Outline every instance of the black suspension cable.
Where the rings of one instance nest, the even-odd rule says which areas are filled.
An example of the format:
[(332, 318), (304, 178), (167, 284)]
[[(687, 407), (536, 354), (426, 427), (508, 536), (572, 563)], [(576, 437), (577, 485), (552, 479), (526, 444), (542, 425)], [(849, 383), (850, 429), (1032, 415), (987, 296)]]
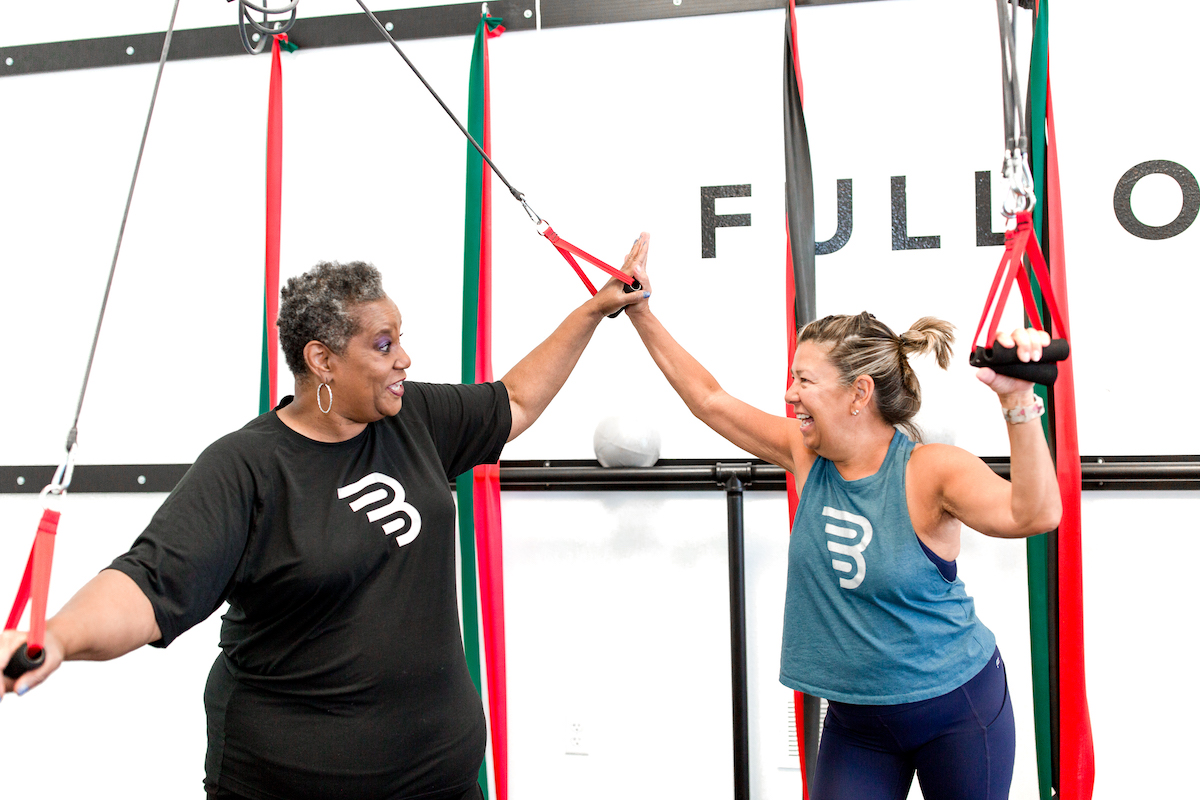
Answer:
[[(1019, 150), (1023, 152), (1027, 149), (1027, 136), (1022, 126), (1024, 115), (1023, 104), (1021, 96), (1019, 68), (1016, 56), (1016, 0), (997, 0), (998, 21), (1000, 32), (1002, 71), (1002, 88), (1006, 142), (1006, 149), (1010, 151)], [(1010, 2), (1013, 6), (1011, 16), (1009, 10)]]
[(141, 140), (107, 281), (92, 343), (74, 418), (66, 443), (68, 454), (77, 442), (77, 428), (105, 314), (135, 188), (165, 63), (167, 59), (180, 0), (175, 0), (169, 26), (166, 32), (148, 112)]
[[(403, 51), (385, 27), (368, 7), (363, 0), (356, 0), (374, 25), (402, 58), (412, 71), (443, 109), (472, 145), (491, 168), (496, 176), (502, 181), (516, 199), (522, 203), (532, 218), (536, 216), (528, 206), (524, 194), (515, 188), (504, 176), (489, 156), (472, 136)], [(533, 219), (537, 223), (540, 219)]]
[(1028, 7), (1027, 0), (996, 0), (1000, 37), (1003, 111), (1005, 134), (1005, 150), (1003, 173), (1008, 182), (1010, 193), (1002, 206), (1002, 214), (1012, 221), (1016, 213), (1032, 209), (1036, 202), (1033, 177), (1027, 156), (1028, 146), (1028, 125), (1025, 106), (1021, 96), (1021, 77), (1017, 54), (1016, 20), (1019, 7)]

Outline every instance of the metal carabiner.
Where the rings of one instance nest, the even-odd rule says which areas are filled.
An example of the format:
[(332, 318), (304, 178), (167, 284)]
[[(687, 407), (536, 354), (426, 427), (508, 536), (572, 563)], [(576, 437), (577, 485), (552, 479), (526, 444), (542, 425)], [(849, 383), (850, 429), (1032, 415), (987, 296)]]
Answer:
[(49, 510), (50, 506), (49, 497), (60, 498), (65, 495), (73, 477), (76, 445), (72, 445), (69, 449), (66, 459), (59, 465), (50, 483), (43, 488), (39, 494), (39, 499), (43, 504), (43, 508)]
[(534, 211), (523, 194), (521, 194), (516, 197), (522, 205), (527, 214), (531, 220), (535, 224), (539, 223), (541, 220), (540, 216)]
[(1031, 210), (1036, 203), (1032, 173), (1025, 155), (1019, 148), (1014, 150), (1006, 151), (1003, 172), (1008, 183), (1009, 195), (1002, 203), (1001, 214), (1008, 219), (1012, 219), (1019, 213)]
[(1015, 222), (1017, 214), (1030, 209), (1029, 199), (1024, 194), (1014, 191), (1002, 202), (1001, 213), (1003, 217), (1011, 222)]
[(521, 203), (528, 216), (535, 225), (539, 234), (544, 236), (546, 231), (550, 226), (548, 222), (541, 218), (528, 202), (523, 194), (516, 197)]

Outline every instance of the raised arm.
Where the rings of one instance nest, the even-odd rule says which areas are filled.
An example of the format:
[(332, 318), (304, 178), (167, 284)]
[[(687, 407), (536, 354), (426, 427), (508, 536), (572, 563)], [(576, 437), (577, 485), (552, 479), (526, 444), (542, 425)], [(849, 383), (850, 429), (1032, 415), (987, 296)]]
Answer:
[[(812, 462), (813, 456), (803, 445), (799, 427), (795, 420), (762, 411), (728, 394), (708, 371), (676, 341), (650, 309), (647, 302), (628, 309), (628, 315), (649, 353), (668, 381), (695, 416), (732, 443), (762, 459), (795, 473), (798, 467), (805, 470)], [(650, 287), (643, 257), (634, 274), (644, 286)]]
[[(945, 511), (970, 527), (988, 535), (1006, 538), (1022, 538), (1053, 530), (1061, 522), (1062, 506), (1055, 471), (1040, 419), (1035, 416), (1037, 399), (1031, 383), (998, 375), (988, 367), (978, 371), (978, 378), (995, 391), (1005, 412), (1016, 411), (1023, 421), (1006, 423), (1011, 455), (1010, 482), (998, 477), (982, 461), (956, 448), (931, 447), (930, 456), (937, 455)], [(1040, 360), (1042, 347), (1049, 343), (1049, 336), (1043, 332), (1027, 329), (998, 337), (999, 343), (1006, 347), (1016, 344), (1021, 361)], [(1019, 413), (1022, 408), (1034, 412), (1027, 417)]]
[[(3, 691), (21, 694), (45, 680), (65, 660), (110, 660), (161, 638), (159, 630), (150, 601), (132, 579), (118, 571), (106, 568), (81, 589), (46, 625), (45, 646), (46, 660), (42, 667), (16, 679), (4, 678)], [(6, 665), (11, 656), (25, 640), (26, 633), (17, 631), (5, 631), (0, 636), (0, 665)]]
[[(560, 390), (581, 356), (599, 323), (608, 315), (623, 307), (632, 308), (646, 300), (650, 293), (647, 285), (642, 292), (624, 293), (624, 284), (612, 278), (598, 293), (570, 314), (551, 335), (513, 367), (501, 380), (508, 391), (513, 424), (508, 439), (514, 439), (532, 425)], [(633, 275), (635, 263), (644, 263), (648, 240), (648, 234), (641, 234), (625, 259), (622, 270)]]

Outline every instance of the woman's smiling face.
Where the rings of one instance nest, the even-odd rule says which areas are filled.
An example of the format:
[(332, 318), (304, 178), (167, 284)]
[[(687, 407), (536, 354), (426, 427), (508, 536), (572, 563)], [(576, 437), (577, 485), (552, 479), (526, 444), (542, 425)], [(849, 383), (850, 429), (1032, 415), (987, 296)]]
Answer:
[(412, 361), (400, 345), (401, 315), (394, 302), (386, 296), (378, 300), (358, 305), (351, 310), (357, 322), (357, 331), (349, 340), (344, 355), (333, 354), (331, 361), (331, 384), (335, 390), (335, 412), (350, 421), (362, 423), (372, 422), (398, 413), (402, 405), (403, 383)]
[(806, 446), (815, 453), (821, 445), (822, 431), (831, 432), (850, 415), (851, 404), (854, 398), (854, 388), (841, 385), (840, 377), (836, 368), (827, 356), (829, 348), (811, 341), (804, 341), (797, 348), (792, 365), (792, 383), (785, 394), (785, 401), (791, 405), (800, 424)]

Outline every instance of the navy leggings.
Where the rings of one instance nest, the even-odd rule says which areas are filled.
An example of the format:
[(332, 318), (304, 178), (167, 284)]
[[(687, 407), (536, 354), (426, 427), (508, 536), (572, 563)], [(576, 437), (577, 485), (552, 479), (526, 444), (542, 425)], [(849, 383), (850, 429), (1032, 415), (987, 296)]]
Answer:
[(966, 684), (942, 696), (917, 702), (885, 706), (854, 705), (829, 701), (811, 793), (811, 800), (905, 800), (915, 771), (925, 800), (1005, 800), (1009, 795), (1015, 752), (1015, 727), (1004, 667), (998, 649), (985, 667)]

